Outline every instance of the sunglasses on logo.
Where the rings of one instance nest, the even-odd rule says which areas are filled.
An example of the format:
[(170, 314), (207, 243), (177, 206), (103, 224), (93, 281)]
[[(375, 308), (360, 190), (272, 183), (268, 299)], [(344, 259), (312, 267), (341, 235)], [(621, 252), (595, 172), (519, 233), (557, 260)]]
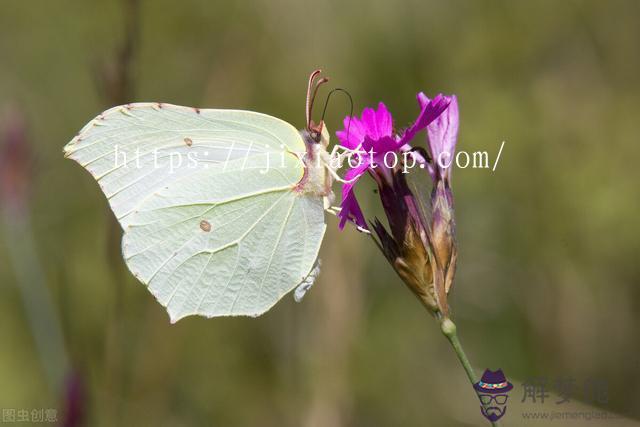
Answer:
[(484, 395), (479, 395), (480, 400), (483, 405), (488, 405), (493, 401), (500, 405), (506, 404), (508, 397), (507, 395), (492, 395), (482, 394)]

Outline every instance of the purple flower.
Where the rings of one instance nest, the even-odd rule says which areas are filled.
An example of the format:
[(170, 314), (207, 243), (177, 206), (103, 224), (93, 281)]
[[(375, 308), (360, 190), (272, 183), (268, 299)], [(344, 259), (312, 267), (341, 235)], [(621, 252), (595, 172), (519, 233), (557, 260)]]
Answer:
[[(426, 307), (437, 317), (447, 317), (449, 312), (447, 296), (452, 284), (456, 268), (457, 252), (452, 192), (450, 187), (451, 167), (454, 156), (459, 122), (457, 98), (439, 95), (432, 100), (421, 92), (417, 96), (420, 112), (415, 122), (400, 134), (393, 134), (393, 118), (383, 103), (379, 104), (377, 109), (366, 108), (360, 117), (346, 117), (343, 130), (336, 133), (343, 146), (357, 153), (358, 165), (350, 164), (342, 191), (342, 208), (339, 216), (341, 229), (348, 220), (377, 236), (376, 243), (401, 279)], [(367, 222), (355, 196), (354, 185), (366, 172), (377, 182), (379, 196), (387, 220), (385, 225), (377, 217), (371, 221), (372, 231), (367, 226)], [(426, 149), (417, 145), (415, 149), (409, 144), (419, 131), (426, 129), (428, 137)], [(395, 153), (411, 153), (414, 161), (411, 167), (409, 156), (396, 157), (390, 166), (385, 160), (389, 152)], [(407, 176), (426, 168), (428, 172), (415, 176)], [(418, 166), (415, 171), (407, 168)]]
[(441, 95), (436, 96), (433, 100), (429, 100), (422, 92), (417, 95), (420, 108), (420, 112), (415, 122), (399, 135), (393, 133), (393, 118), (384, 103), (380, 102), (377, 109), (365, 108), (360, 117), (345, 117), (344, 122), (344, 129), (337, 132), (341, 145), (351, 150), (357, 151), (358, 164), (350, 169), (345, 176), (346, 183), (342, 189), (342, 199), (339, 226), (341, 230), (347, 221), (352, 221), (361, 228), (368, 229), (366, 221), (353, 191), (356, 181), (368, 171), (380, 185), (382, 180), (390, 181), (391, 172), (385, 165), (385, 155), (390, 152), (398, 152), (407, 149), (409, 142), (415, 137), (416, 133), (424, 129), (446, 110), (450, 99)]

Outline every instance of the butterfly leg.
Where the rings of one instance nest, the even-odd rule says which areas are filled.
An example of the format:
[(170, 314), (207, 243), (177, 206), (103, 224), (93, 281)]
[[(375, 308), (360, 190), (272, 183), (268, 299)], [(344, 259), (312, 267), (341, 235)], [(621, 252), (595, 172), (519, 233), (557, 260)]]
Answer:
[[(355, 154), (361, 155), (363, 153), (360, 149), (360, 147), (354, 150), (341, 146), (336, 146), (330, 155), (326, 151), (322, 154), (321, 158), (327, 169), (332, 178), (339, 182), (345, 184), (354, 182), (356, 178), (352, 180), (345, 180), (338, 175), (336, 171), (342, 167), (343, 161), (343, 157), (348, 155)], [(342, 152), (338, 151), (337, 147), (343, 150)]]
[(330, 174), (335, 180), (344, 184), (352, 183), (356, 181), (357, 177), (351, 180), (346, 180), (342, 178), (337, 174), (335, 170), (328, 165), (326, 165), (327, 169)]
[(341, 207), (337, 206), (327, 206), (329, 207), (325, 207), (325, 211), (337, 216), (340, 212), (341, 211)]
[(344, 184), (354, 182), (355, 178), (352, 180), (345, 180), (337, 174), (336, 169), (340, 167), (340, 162), (334, 168), (334, 159), (341, 155), (338, 153), (332, 156), (325, 152), (326, 155), (322, 159), (327, 170), (333, 179)]
[[(331, 207), (325, 208), (325, 211), (337, 217), (340, 212), (341, 212), (342, 208), (337, 206), (329, 206)], [(355, 226), (357, 230), (363, 233), (367, 234), (371, 234), (372, 233), (368, 230), (352, 222), (349, 222)]]

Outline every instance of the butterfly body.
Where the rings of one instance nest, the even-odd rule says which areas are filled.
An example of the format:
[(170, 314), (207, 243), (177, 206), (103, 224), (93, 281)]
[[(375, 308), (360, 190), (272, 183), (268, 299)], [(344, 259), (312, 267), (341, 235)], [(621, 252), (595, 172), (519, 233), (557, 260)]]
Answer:
[(303, 177), (296, 186), (296, 191), (302, 194), (324, 197), (328, 202), (333, 202), (333, 194), (332, 189), (333, 179), (328, 170), (331, 164), (330, 160), (330, 156), (327, 151), (327, 147), (329, 143), (329, 136), (325, 126), (323, 131), (320, 135), (320, 141), (316, 142), (309, 134), (306, 130), (301, 131), (301, 135), (305, 141), (306, 149), (301, 158), (305, 166), (305, 173)]

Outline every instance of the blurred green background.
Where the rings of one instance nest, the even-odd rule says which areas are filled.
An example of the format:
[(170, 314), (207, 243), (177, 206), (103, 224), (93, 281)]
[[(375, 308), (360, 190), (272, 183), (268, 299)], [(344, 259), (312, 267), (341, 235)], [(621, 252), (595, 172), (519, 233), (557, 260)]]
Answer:
[[(640, 145), (637, 138), (640, 127), (640, 1), (369, 1), (365, 2), (264, 0), (248, 2), (185, 1), (133, 1), (3, 0), (0, 4), (0, 112), (3, 226), (0, 230), (0, 408), (56, 408), (61, 424), (108, 426), (431, 426), (486, 425), (464, 374), (431, 317), (401, 283), (370, 240), (350, 228), (338, 233), (336, 218), (328, 218), (329, 231), (322, 249), (323, 270), (319, 280), (300, 305), (288, 296), (261, 319), (186, 319), (171, 326), (164, 310), (128, 272), (118, 253), (120, 234), (103, 195), (89, 174), (62, 156), (62, 148), (89, 119), (113, 104), (134, 101), (159, 101), (190, 106), (249, 109), (271, 114), (303, 128), (306, 79), (314, 68), (321, 67), (335, 85), (349, 89), (357, 110), (384, 100), (401, 129), (417, 116), (416, 92), (458, 94), (461, 118), (458, 149), (488, 151), (492, 160), (503, 140), (506, 144), (497, 170), (457, 169), (453, 174), (459, 249), (458, 275), (450, 301), (460, 336), (475, 367), (502, 368), (516, 387), (510, 398), (515, 403), (523, 398), (521, 383), (531, 377), (574, 377), (578, 388), (571, 404), (598, 407), (625, 417), (628, 426), (640, 418), (640, 220)], [(591, 402), (578, 390), (589, 377), (605, 382), (609, 401)], [(349, 107), (337, 94), (328, 109), (327, 125), (335, 131)], [(20, 150), (8, 142), (22, 120), (31, 157), (22, 168)], [(382, 214), (368, 183), (358, 193), (368, 213)], [(525, 425), (516, 406), (504, 418), (506, 425)], [(16, 206), (11, 194), (25, 190), (25, 204)], [(534, 408), (560, 411), (552, 400)], [(615, 425), (600, 420), (566, 425)]]

